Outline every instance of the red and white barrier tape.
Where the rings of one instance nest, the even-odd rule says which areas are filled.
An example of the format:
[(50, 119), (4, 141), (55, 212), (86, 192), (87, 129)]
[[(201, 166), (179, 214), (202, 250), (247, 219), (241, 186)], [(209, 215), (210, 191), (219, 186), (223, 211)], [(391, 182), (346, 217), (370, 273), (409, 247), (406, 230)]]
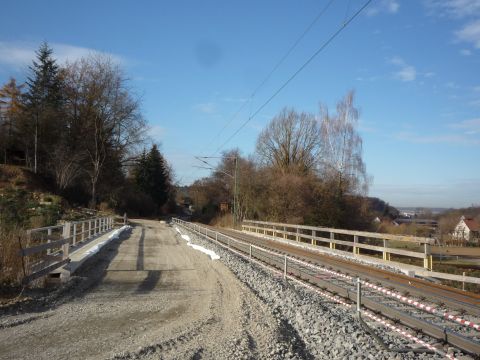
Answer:
[(430, 344), (407, 332), (396, 326), (389, 323), (383, 319), (366, 310), (362, 310), (362, 314), (371, 319), (396, 332), (400, 334), (410, 340), (426, 348), (435, 352), (440, 355), (452, 360), (456, 360), (456, 358), (452, 355), (439, 350)]
[(478, 331), (480, 331), (480, 325), (467, 320), (455, 315), (440, 311), (431, 306), (421, 303), (415, 300), (409, 298), (398, 293), (370, 283), (362, 280), (362, 284), (377, 291), (381, 292), (392, 297), (428, 312), (442, 316), (447, 319), (454, 321), (462, 325), (467, 326), (473, 328)]
[[(426, 348), (435, 352), (440, 355), (452, 360), (458, 360), (454, 356), (437, 349), (433, 346), (402, 329), (392, 324), (368, 311), (362, 309), (362, 314), (369, 318), (398, 333), (407, 339), (421, 345)], [(352, 304), (347, 303), (340, 299), (314, 287), (296, 278), (291, 275), (287, 274), (286, 277), (315, 292), (327, 298), (348, 308), (352, 308)], [(279, 275), (283, 275), (283, 272), (276, 269), (257, 260), (253, 259), (242, 253), (229, 247), (217, 240), (213, 240), (217, 243), (232, 252), (257, 264)], [(311, 267), (320, 269), (333, 274), (339, 275), (344, 278), (353, 279), (353, 277), (322, 268), (293, 258), (287, 257), (287, 258)], [(262, 248), (260, 250), (279, 256), (278, 254)], [(194, 230), (193, 231), (203, 236), (206, 235)], [(231, 239), (241, 243), (245, 243), (235, 239)], [(370, 283), (363, 281), (361, 282), (371, 285)]]
[[(396, 292), (392, 291), (380, 286), (378, 286), (364, 280), (361, 280), (362, 284), (366, 286), (389, 296), (396, 299), (423, 310), (443, 317), (449, 320), (451, 320), (465, 326), (470, 327), (480, 332), (480, 324), (478, 324), (455, 315), (445, 312), (440, 311), (429, 305), (424, 304), (420, 302), (402, 295)], [(289, 260), (300, 263), (306, 266), (325, 272), (344, 279), (353, 281), (355, 279), (351, 276), (347, 275), (315, 265), (306, 262), (295, 258), (287, 257)], [(268, 250), (264, 250), (274, 254), (276, 254)]]

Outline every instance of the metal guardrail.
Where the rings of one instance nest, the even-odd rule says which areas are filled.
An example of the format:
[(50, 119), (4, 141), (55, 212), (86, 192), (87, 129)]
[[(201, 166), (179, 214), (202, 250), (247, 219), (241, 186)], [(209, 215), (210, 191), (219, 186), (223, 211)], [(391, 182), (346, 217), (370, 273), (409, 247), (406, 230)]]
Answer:
[[(36, 243), (36, 244), (20, 250), (20, 255), (29, 259), (28, 267), (22, 284), (27, 284), (36, 279), (46, 275), (52, 271), (70, 262), (69, 254), (70, 248), (106, 232), (113, 228), (114, 222), (113, 217), (102, 217), (72, 222), (66, 222), (60, 225), (31, 229), (27, 230), (27, 234), (29, 239), (29, 243)], [(35, 240), (40, 240), (38, 244)]]
[[(288, 255), (276, 253), (272, 251), (246, 242), (196, 224), (191, 223), (178, 219), (173, 219), (174, 223), (188, 230), (198, 234), (243, 257), (264, 266), (271, 268), (276, 273), (301, 284), (343, 305), (351, 308), (357, 300), (356, 286), (346, 275), (335, 272), (323, 267), (309, 263)], [(380, 318), (376, 317), (375, 313), (380, 313), (385, 316), (401, 323), (417, 331), (419, 330), (432, 337), (453, 345), (471, 354), (480, 354), (480, 344), (477, 340), (473, 339), (454, 329), (458, 320), (451, 319), (442, 315), (436, 316), (427, 311), (423, 314), (416, 315), (412, 311), (413, 307), (406, 309), (404, 303), (392, 301), (380, 291), (373, 288), (365, 288), (371, 290), (371, 294), (364, 294), (362, 301), (362, 313), (372, 319), (405, 336), (405, 332), (395, 325), (387, 324)], [(417, 337), (409, 334), (407, 337), (428, 348), (448, 358), (454, 358)], [(322, 289), (326, 290), (335, 295), (327, 294)], [(463, 327), (468, 331), (469, 326)], [(345, 302), (349, 300), (353, 303)]]
[[(404, 236), (367, 232), (347, 230), (280, 223), (267, 222), (248, 220), (244, 220), (242, 224), (242, 230), (254, 234), (268, 236), (274, 239), (293, 240), (300, 242), (308, 241), (312, 245), (316, 246), (320, 243), (327, 243), (330, 249), (360, 255), (362, 249), (373, 251), (382, 254), (383, 261), (391, 261), (391, 254), (400, 255), (405, 257), (423, 259), (423, 267), (428, 270), (432, 270), (432, 258), (430, 246), (434, 243), (434, 239), (421, 237)], [(392, 241), (408, 244), (415, 244), (422, 248), (422, 251), (416, 251), (400, 249), (390, 246)], [(351, 248), (351, 252), (337, 249), (337, 245)], [(366, 244), (367, 241), (376, 243), (380, 242), (381, 245)]]

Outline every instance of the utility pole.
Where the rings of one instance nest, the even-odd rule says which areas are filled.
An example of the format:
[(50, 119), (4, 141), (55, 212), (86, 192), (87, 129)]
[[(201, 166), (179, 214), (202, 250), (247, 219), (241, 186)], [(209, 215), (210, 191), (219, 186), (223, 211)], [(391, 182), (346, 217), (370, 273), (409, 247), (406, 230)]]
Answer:
[[(233, 222), (234, 228), (237, 224), (238, 212), (238, 156), (224, 157), (218, 157), (208, 156), (210, 157), (202, 156), (195, 156), (196, 159), (209, 166), (207, 167), (198, 167), (201, 168), (208, 169), (222, 173), (233, 179), (234, 184), (233, 191)], [(225, 159), (234, 160), (234, 173), (233, 175), (217, 169), (212, 165), (203, 159), (213, 159), (211, 158), (218, 159)]]
[(237, 217), (238, 211), (237, 207), (238, 205), (238, 186), (237, 188), (238, 180), (237, 182), (238, 176), (238, 158), (236, 155), (234, 158), (235, 165), (234, 172), (234, 208), (233, 221), (234, 227), (236, 226), (237, 222)]

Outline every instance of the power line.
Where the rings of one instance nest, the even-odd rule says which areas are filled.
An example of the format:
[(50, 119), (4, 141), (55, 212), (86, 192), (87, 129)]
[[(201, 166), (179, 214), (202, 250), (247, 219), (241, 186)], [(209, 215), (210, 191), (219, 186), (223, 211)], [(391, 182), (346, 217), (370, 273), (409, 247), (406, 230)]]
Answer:
[[(217, 153), (227, 144), (261, 111), (303, 70), (349, 25), (354, 19), (360, 15), (363, 11), (373, 0), (367, 0), (354, 14), (344, 21), (340, 27), (322, 44), (320, 48), (316, 51), (276, 90), (253, 114), (246, 119), (242, 124), (222, 145), (218, 147), (212, 155)], [(244, 103), (227, 125), (233, 120), (244, 107), (246, 103)], [(300, 36), (303, 37), (312, 25), (310, 25), (307, 31)], [(332, 0), (327, 5), (327, 9), (333, 1)], [(318, 16), (314, 22), (317, 21), (320, 16)], [(284, 61), (284, 57), (280, 61)], [(294, 44), (293, 49), (297, 44)], [(258, 91), (258, 88), (253, 92)], [(270, 73), (267, 77), (272, 75)], [(287, 53), (291, 52), (290, 49)], [(321, 13), (323, 15), (323, 9)], [(225, 129), (222, 129), (221, 133)]]
[(308, 60), (287, 79), (251, 116), (219, 147), (217, 149), (214, 153), (216, 153), (219, 151), (232, 139), (261, 111), (292, 81), (301, 71), (337, 37), (358, 15), (373, 1), (369, 0), (337, 29)]
[(295, 41), (262, 81), (254, 90), (249, 97), (239, 108), (234, 114), (231, 118), (224, 126), (214, 137), (210, 142), (211, 143), (219, 137), (223, 132), (232, 122), (251, 100), (255, 97), (257, 93), (268, 81), (271, 77), (281, 65), (288, 57), (299, 44), (308, 33), (328, 9), (335, 0), (330, 0), (321, 10), (309, 25), (305, 29), (299, 37)]
[[(235, 112), (228, 121), (222, 128), (207, 144), (213, 143), (226, 129), (237, 117), (244, 109), (248, 104), (252, 105), (252, 101), (255, 96), (260, 89), (269, 81), (272, 76), (304, 38), (323, 15), (329, 8), (335, 0), (330, 0), (320, 11), (307, 27), (306, 27), (302, 33), (294, 42), (287, 51), (280, 59), (275, 65), (272, 69), (262, 81), (254, 90), (249, 97)], [(191, 177), (195, 170), (194, 170), (186, 177)], [(206, 145), (200, 152), (201, 154), (205, 149)], [(184, 175), (179, 181), (179, 182), (185, 178)], [(251, 108), (250, 110), (249, 116), (251, 116)], [(214, 155), (217, 151), (211, 154)]]

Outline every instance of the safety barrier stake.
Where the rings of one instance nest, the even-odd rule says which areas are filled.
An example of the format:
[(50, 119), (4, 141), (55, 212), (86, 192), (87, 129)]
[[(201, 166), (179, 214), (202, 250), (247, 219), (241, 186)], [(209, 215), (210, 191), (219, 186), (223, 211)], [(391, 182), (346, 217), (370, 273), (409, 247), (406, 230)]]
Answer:
[(357, 308), (356, 306), (357, 312), (359, 312), (361, 311), (361, 281), (359, 277), (356, 278), (357, 292)]

